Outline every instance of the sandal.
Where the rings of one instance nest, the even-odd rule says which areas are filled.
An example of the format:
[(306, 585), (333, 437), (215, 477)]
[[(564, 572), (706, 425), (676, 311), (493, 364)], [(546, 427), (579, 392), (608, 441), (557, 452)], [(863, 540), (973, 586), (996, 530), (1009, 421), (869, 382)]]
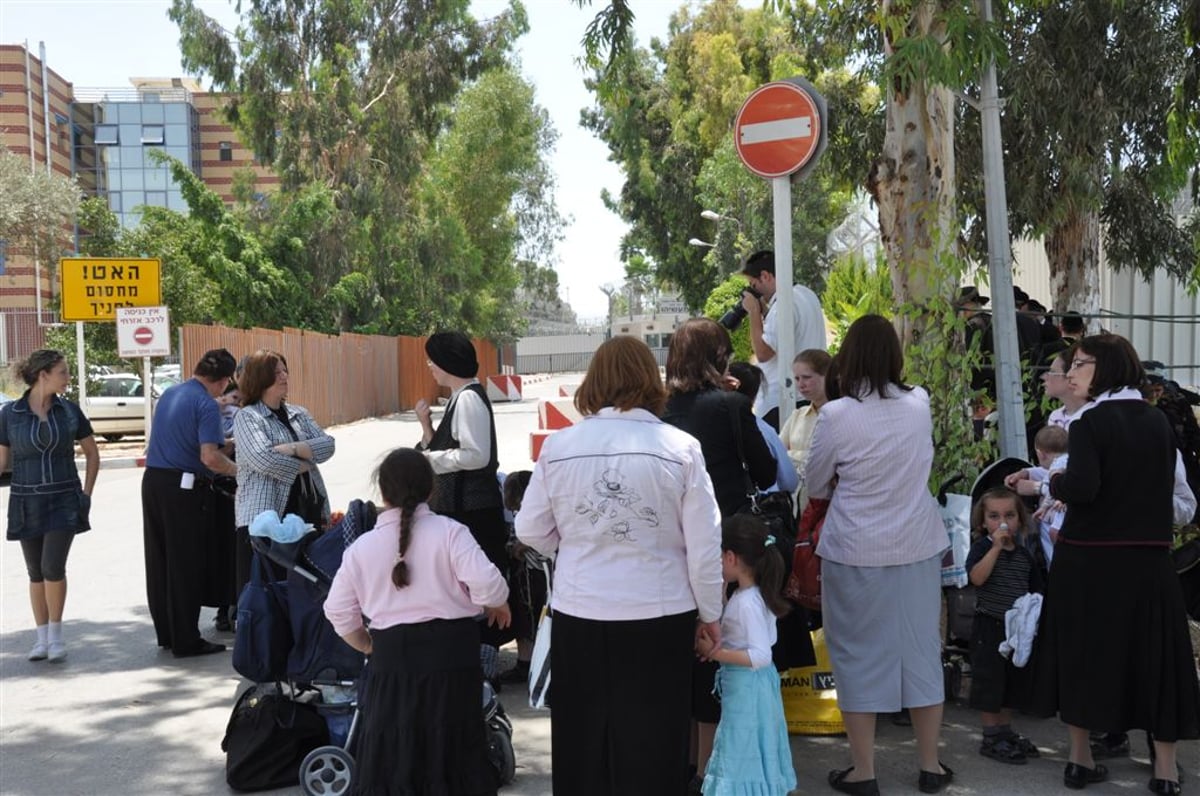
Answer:
[(1025, 736), (1014, 732), (1009, 738), (1018, 749), (1028, 758), (1040, 758), (1040, 750), (1032, 741)]
[(1027, 756), (1012, 736), (1000, 736), (993, 739), (985, 738), (981, 744), (979, 753), (983, 756), (1008, 764), (1023, 765), (1027, 763)]

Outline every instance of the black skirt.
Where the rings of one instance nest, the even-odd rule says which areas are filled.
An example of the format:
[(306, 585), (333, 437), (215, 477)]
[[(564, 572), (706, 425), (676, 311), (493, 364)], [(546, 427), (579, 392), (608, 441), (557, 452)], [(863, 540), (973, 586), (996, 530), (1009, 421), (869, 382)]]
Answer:
[(1181, 589), (1169, 552), (1165, 547), (1095, 547), (1059, 543), (1056, 547), (1036, 642), (1034, 712), (1044, 716), (1058, 714), (1067, 724), (1095, 731), (1118, 732), (1139, 729), (1151, 731), (1159, 741), (1170, 742), (1200, 737), (1200, 692)]
[(495, 796), (497, 789), (496, 776), (488, 761), (486, 729), (482, 714), (482, 674), (480, 668), (479, 631), (473, 619), (432, 621), (371, 631), (373, 648), (362, 701), (361, 729), (358, 734), (353, 793), (375, 796)]

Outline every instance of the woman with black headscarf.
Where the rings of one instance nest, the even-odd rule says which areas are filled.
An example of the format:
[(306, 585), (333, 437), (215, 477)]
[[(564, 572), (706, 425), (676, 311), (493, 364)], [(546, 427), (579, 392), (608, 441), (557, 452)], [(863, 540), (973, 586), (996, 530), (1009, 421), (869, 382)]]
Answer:
[(462, 332), (440, 332), (429, 337), (425, 345), (430, 371), (439, 386), (448, 388), (452, 391), (444, 414), (435, 431), (432, 424), (430, 404), (422, 398), (414, 408), (422, 428), (422, 439), (416, 447), (425, 454), (435, 472), (435, 491), (428, 504), (436, 513), (453, 518), (467, 526), (489, 559), (503, 573), (507, 572), (507, 529), (503, 513), (503, 502), (497, 479), (498, 461), (495, 425), (491, 406), (485, 390), (476, 377), (479, 366), (472, 341)]

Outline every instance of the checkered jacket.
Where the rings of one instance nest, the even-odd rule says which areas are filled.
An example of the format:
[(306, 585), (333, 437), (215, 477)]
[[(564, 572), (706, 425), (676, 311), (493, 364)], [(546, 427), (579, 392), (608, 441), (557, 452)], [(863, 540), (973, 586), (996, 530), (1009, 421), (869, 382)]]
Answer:
[[(239, 411), (234, 420), (235, 449), (238, 468), (235, 508), (237, 526), (248, 526), (259, 513), (272, 508), (282, 516), (292, 486), (301, 469), (302, 459), (274, 452), (274, 445), (296, 442), (287, 429), (264, 403), (258, 402)], [(319, 427), (304, 408), (285, 403), (289, 420), (301, 442), (307, 443), (312, 449), (314, 463), (324, 463), (335, 452), (335, 440)], [(326, 488), (319, 470), (314, 465), (311, 475), (318, 490), (325, 497), (323, 513), (327, 521), (330, 511)]]

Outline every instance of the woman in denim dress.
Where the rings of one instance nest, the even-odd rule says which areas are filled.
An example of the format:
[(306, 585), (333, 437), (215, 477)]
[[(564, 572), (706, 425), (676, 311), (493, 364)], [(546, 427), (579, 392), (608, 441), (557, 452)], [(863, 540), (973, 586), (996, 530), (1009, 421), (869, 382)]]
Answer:
[[(61, 626), (66, 594), (66, 559), (75, 535), (90, 528), (88, 517), (92, 492), (99, 467), (99, 455), (91, 425), (78, 406), (60, 396), (70, 384), (70, 374), (61, 352), (46, 349), (35, 351), (16, 370), (29, 387), (20, 399), (0, 407), (0, 472), (11, 462), (12, 474), (8, 512), (7, 539), (20, 541), (30, 580), (30, 599), (36, 625), (36, 641), (27, 658), (32, 661), (62, 661), (66, 656)], [(86, 460), (85, 480), (81, 484), (75, 462), (75, 444), (78, 440)]]

